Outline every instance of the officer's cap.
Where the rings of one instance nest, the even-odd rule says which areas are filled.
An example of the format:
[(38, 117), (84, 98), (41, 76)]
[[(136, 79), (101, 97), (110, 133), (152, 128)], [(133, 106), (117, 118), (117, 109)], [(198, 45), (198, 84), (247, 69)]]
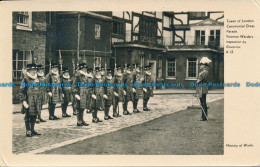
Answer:
[(86, 64), (87, 63), (83, 63), (79, 64), (79, 69), (82, 70), (84, 68), (88, 68)]
[(39, 70), (44, 69), (42, 65), (37, 65), (37, 70)]
[(64, 72), (69, 72), (69, 68), (67, 67), (63, 67), (63, 72), (66, 73)]
[(27, 64), (27, 70), (37, 69), (37, 68), (36, 64)]

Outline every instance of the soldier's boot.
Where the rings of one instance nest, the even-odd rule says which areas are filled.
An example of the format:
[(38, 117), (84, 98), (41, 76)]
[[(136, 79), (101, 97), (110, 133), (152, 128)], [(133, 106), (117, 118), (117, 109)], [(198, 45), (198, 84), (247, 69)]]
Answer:
[(77, 115), (77, 111), (76, 107), (73, 107), (73, 115)]
[(88, 126), (90, 124), (87, 124), (84, 120), (84, 111), (83, 109), (80, 113), (80, 118), (82, 122), (82, 126)]
[(118, 114), (116, 110), (117, 110), (117, 105), (116, 103), (114, 107), (113, 105), (113, 117), (117, 118), (118, 116)]
[(65, 102), (62, 104), (62, 117), (70, 117), (72, 116), (66, 113), (68, 104), (69, 103)]
[(104, 115), (104, 120), (109, 120), (108, 115), (108, 108), (109, 107), (105, 106)]
[(141, 112), (137, 109), (138, 102), (138, 99), (135, 99), (134, 102), (134, 111), (132, 112), (137, 113)]
[(28, 137), (32, 137), (31, 129), (30, 125), (30, 121), (29, 118), (25, 118), (25, 122), (26, 132), (26, 136)]
[(128, 101), (127, 101), (125, 102), (124, 103), (124, 110), (123, 114), (126, 115), (131, 115), (127, 109), (128, 103)]
[(35, 131), (34, 126), (35, 128), (36, 117), (31, 117), (30, 122), (32, 135), (41, 135), (41, 134)]
[(149, 111), (149, 108), (148, 110), (147, 105), (148, 99), (143, 99), (143, 110), (145, 111)]
[(37, 114), (36, 122), (38, 125), (41, 121), (40, 120), (40, 111), (38, 115)]
[(98, 109), (96, 109), (96, 111), (95, 116), (98, 122), (103, 122), (103, 121), (99, 119), (97, 115), (98, 113)]
[(49, 116), (49, 120), (54, 120), (54, 117), (52, 115), (52, 108), (50, 102), (48, 105)]
[[(82, 123), (81, 116), (80, 112), (81, 114), (82, 109), (78, 109), (77, 112), (77, 126), (83, 126)], [(83, 111), (84, 113), (84, 110)]]

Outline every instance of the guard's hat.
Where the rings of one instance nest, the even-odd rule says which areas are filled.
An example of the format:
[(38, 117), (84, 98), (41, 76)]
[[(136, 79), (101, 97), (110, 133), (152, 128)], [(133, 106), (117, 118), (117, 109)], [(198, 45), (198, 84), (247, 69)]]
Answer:
[(89, 68), (88, 67), (87, 72), (93, 72), (93, 68)]
[(98, 72), (100, 71), (100, 67), (95, 67), (95, 71)]
[(64, 72), (69, 72), (69, 68), (67, 67), (63, 67), (63, 72), (66, 73)]
[(105, 68), (103, 67), (101, 67), (101, 70), (105, 70)]
[(37, 68), (36, 64), (27, 64), (27, 70), (37, 69)]
[(118, 64), (117, 69), (121, 69), (121, 66), (119, 65)]
[(37, 65), (37, 70), (44, 69), (42, 65)]
[(59, 68), (58, 64), (56, 63), (52, 63), (51, 66), (51, 68)]
[(111, 69), (107, 69), (107, 73), (112, 73), (112, 70)]
[(87, 63), (83, 63), (79, 64), (79, 69), (82, 70), (84, 68), (88, 68), (86, 64)]
[(198, 64), (203, 65), (207, 65), (208, 67), (209, 63), (213, 62), (209, 59), (207, 58), (209, 57), (203, 57), (200, 61), (200, 63)]

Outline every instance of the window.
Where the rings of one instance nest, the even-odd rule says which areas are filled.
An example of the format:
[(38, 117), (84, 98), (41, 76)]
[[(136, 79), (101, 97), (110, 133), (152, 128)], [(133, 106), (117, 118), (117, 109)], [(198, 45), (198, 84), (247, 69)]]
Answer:
[(22, 12), (17, 12), (17, 18), (16, 16), (17, 21), (17, 25), (16, 28), (21, 30), (25, 30), (32, 31), (32, 12), (20, 11)]
[(97, 67), (101, 67), (101, 57), (95, 57), (95, 62), (94, 66)]
[(187, 59), (187, 63), (186, 76), (187, 78), (196, 79), (198, 71), (198, 59), (196, 58), (189, 58)]
[(21, 81), (22, 77), (22, 72), (23, 68), (26, 68), (27, 64), (31, 63), (32, 61), (33, 52), (31, 51), (27, 51), (13, 50), (13, 81)]
[(163, 19), (163, 23), (164, 27), (170, 28), (171, 24), (171, 18), (167, 16), (164, 16)]
[(29, 26), (29, 13), (27, 12), (18, 12), (17, 17), (17, 23), (20, 24), (24, 25)]
[(95, 39), (100, 39), (101, 25), (95, 24)]
[(195, 33), (195, 44), (198, 45), (205, 45), (205, 30), (196, 30)]
[(171, 78), (175, 78), (176, 76), (176, 61), (174, 58), (172, 59), (167, 60), (166, 66), (167, 70), (167, 75), (166, 73), (167, 77)]
[(116, 34), (123, 35), (123, 23), (122, 22), (114, 21), (113, 22), (113, 33)]
[(218, 46), (216, 47), (220, 46), (220, 30), (210, 30), (209, 43), (210, 46)]

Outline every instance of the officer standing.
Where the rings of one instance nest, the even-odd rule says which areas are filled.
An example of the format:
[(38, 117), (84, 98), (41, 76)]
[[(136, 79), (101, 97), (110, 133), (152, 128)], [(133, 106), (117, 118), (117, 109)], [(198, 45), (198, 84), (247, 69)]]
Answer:
[(200, 98), (200, 102), (202, 107), (202, 115), (200, 121), (205, 121), (207, 120), (207, 116), (208, 112), (207, 111), (206, 96), (208, 93), (208, 85), (207, 87), (208, 81), (208, 69), (209, 63), (212, 61), (207, 58), (208, 57), (203, 57), (200, 62), (200, 69), (201, 71), (198, 76), (197, 81), (198, 85), (200, 83), (207, 86), (197, 87), (196, 88), (196, 93), (199, 98)]
[(46, 83), (48, 84), (46, 88), (49, 96), (49, 120), (55, 120), (59, 119), (59, 118), (55, 116), (55, 108), (56, 104), (61, 103), (63, 103), (63, 96), (64, 96), (62, 92), (61, 83), (61, 79), (59, 73), (59, 66), (55, 63), (54, 62), (51, 66), (51, 70), (47, 76), (46, 77)]
[(96, 67), (95, 71), (95, 75), (94, 79), (95, 79), (94, 83), (95, 85), (94, 92), (92, 98), (93, 96), (93, 105), (94, 105), (92, 109), (92, 113), (93, 117), (92, 122), (95, 123), (102, 122), (97, 116), (98, 110), (99, 110), (104, 107), (103, 103), (104, 93), (103, 95), (104, 91), (104, 87), (100, 85), (103, 84), (103, 80), (102, 80), (100, 72), (102, 71), (98, 68), (100, 67)]
[(131, 115), (128, 110), (127, 108), (128, 106), (128, 102), (131, 101), (133, 102), (134, 101), (133, 88), (134, 87), (133, 82), (133, 73), (132, 73), (130, 64), (127, 64), (127, 66), (124, 77), (124, 82), (128, 85), (124, 88), (126, 92), (125, 99), (125, 101), (123, 105), (123, 110), (124, 110), (123, 114), (126, 115)]
[(71, 103), (72, 99), (72, 89), (71, 91), (72, 82), (70, 78), (69, 71), (70, 70), (66, 67), (64, 67), (63, 70), (63, 74), (61, 78), (61, 82), (63, 86), (62, 87), (62, 91), (64, 95), (64, 101), (61, 106), (62, 108), (62, 117), (71, 117), (71, 115), (67, 114), (67, 108), (70, 101)]
[(147, 106), (148, 102), (151, 96), (152, 98), (153, 94), (152, 81), (151, 74), (151, 68), (150, 66), (146, 66), (145, 69), (145, 74), (144, 74), (145, 76), (144, 77), (145, 81), (144, 81), (147, 86), (145, 86), (144, 90), (143, 94), (144, 92), (143, 105), (143, 110), (146, 111), (150, 111), (150, 110)]
[(88, 124), (84, 121), (84, 111), (87, 107), (88, 99), (88, 88), (85, 84), (89, 83), (88, 82), (88, 80), (87, 65), (84, 63), (80, 64), (79, 65), (79, 72), (74, 81), (72, 85), (72, 90), (77, 100), (77, 121), (77, 126), (86, 126), (90, 125)]
[(47, 121), (45, 120), (43, 120), (41, 116), (41, 112), (42, 108), (43, 105), (47, 104), (48, 100), (48, 97), (46, 91), (46, 87), (44, 85), (46, 81), (46, 79), (44, 75), (44, 69), (42, 65), (37, 65), (37, 76), (39, 80), (40, 84), (41, 82), (41, 87), (39, 84), (39, 96), (40, 108), (39, 112), (37, 116), (36, 123), (45, 122)]
[(143, 99), (143, 87), (142, 85), (144, 81), (144, 78), (142, 74), (141, 73), (140, 68), (138, 64), (136, 64), (136, 68), (134, 78), (134, 90), (133, 88), (134, 96), (134, 100), (133, 105), (134, 111), (132, 112), (137, 113), (141, 112), (137, 109), (139, 99)]
[(105, 79), (105, 84), (108, 84), (104, 86), (104, 92), (105, 96), (104, 97), (105, 109), (105, 113), (104, 120), (114, 119), (109, 115), (109, 112), (110, 108), (113, 103), (113, 88), (114, 90), (113, 82), (114, 84), (113, 80), (112, 73), (111, 69), (107, 69), (107, 75)]
[(28, 70), (27, 74), (22, 81), (23, 85), (22, 83), (20, 88), (21, 92), (21, 97), (22, 103), (24, 107), (25, 118), (23, 119), (25, 120), (26, 134), (27, 137), (31, 137), (34, 135), (41, 135), (40, 133), (36, 132), (34, 128), (35, 126), (36, 118), (39, 113), (40, 109), (40, 105), (39, 90), (39, 80), (37, 77), (37, 69), (36, 64), (28, 64), (27, 66), (27, 70)]

